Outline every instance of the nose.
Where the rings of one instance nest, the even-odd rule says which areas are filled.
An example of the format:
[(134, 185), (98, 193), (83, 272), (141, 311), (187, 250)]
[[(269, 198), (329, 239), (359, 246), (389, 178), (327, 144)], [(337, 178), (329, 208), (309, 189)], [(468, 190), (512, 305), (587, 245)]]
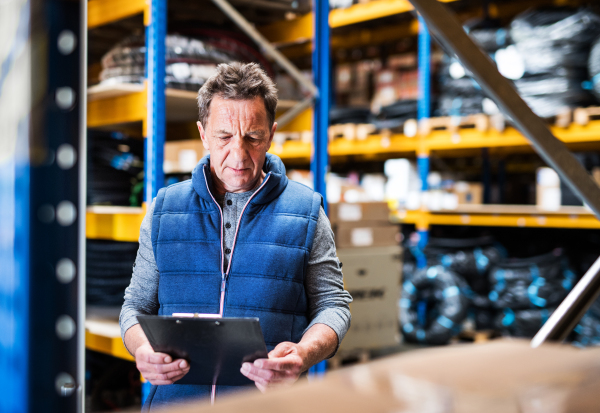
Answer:
[(229, 157), (235, 162), (242, 165), (245, 160), (247, 152), (245, 147), (245, 143), (243, 138), (238, 135), (233, 138), (230, 144), (230, 148)]

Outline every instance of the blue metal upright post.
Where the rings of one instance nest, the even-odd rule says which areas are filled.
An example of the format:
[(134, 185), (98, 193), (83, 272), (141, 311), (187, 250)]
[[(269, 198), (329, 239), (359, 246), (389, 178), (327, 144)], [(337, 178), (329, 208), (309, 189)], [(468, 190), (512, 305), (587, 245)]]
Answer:
[[(164, 186), (165, 182), (163, 166), (164, 156), (164, 147), (166, 136), (166, 107), (165, 84), (166, 55), (167, 11), (167, 0), (151, 0), (150, 15), (150, 22), (146, 28), (146, 68), (148, 101), (147, 108), (144, 171), (144, 200), (149, 206), (157, 194), (158, 190)], [(142, 404), (144, 403), (152, 384), (147, 381), (142, 381)]]
[(315, 102), (313, 122), (314, 138), (313, 151), (311, 161), (311, 169), (314, 180), (314, 189), (324, 197), (324, 206), (327, 213), (326, 190), (325, 178), (328, 168), (328, 135), (330, 100), (330, 75), (331, 71), (330, 52), (329, 5), (327, 1), (314, 0), (315, 29), (312, 60), (314, 79), (318, 92)]
[[(314, 189), (323, 196), (325, 213), (328, 209), (325, 180), (329, 162), (328, 155), (328, 137), (329, 115), (331, 92), (330, 30), (329, 25), (329, 1), (313, 0), (315, 18), (314, 25), (315, 31), (314, 36), (312, 61), (314, 78), (314, 82), (318, 90), (318, 95), (315, 100), (313, 123), (314, 138), (313, 151), (311, 161), (311, 169), (314, 181)], [(315, 378), (323, 375), (326, 369), (326, 361), (322, 361), (309, 369), (309, 378)]]
[(164, 186), (164, 174), (163, 167), (164, 147), (166, 131), (166, 109), (165, 86), (166, 49), (167, 15), (167, 0), (151, 0), (150, 21), (146, 29), (146, 58), (148, 97), (148, 109), (146, 122), (147, 134), (145, 141), (145, 192), (144, 201), (150, 205), (160, 188)]
[[(418, 111), (417, 115), (419, 123), (430, 117), (431, 107), (431, 38), (428, 30), (423, 18), (419, 15), (418, 56)], [(419, 175), (422, 181), (422, 192), (428, 191), (427, 179), (429, 172), (430, 163), (429, 158), (429, 153), (418, 153), (418, 157), (417, 164)], [(424, 228), (417, 228), (419, 236), (418, 247), (421, 252), (428, 242), (428, 229)], [(426, 265), (424, 255), (421, 253), (417, 260), (417, 265), (420, 269)]]

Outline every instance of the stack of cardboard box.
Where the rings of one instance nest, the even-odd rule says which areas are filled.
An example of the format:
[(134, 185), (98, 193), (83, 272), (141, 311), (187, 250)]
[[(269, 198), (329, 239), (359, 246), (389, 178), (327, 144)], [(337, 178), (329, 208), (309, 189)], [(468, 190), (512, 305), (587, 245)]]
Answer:
[(366, 203), (345, 203), (329, 204), (329, 216), (335, 236), (338, 257), (343, 265), (345, 287), (354, 298), (351, 305), (352, 325), (340, 348), (341, 352), (347, 352), (362, 349), (382, 348), (392, 346), (399, 342), (398, 318), (398, 304), (401, 280), (401, 261), (400, 232), (399, 225), (390, 224), (388, 204), (381, 202), (370, 202)]

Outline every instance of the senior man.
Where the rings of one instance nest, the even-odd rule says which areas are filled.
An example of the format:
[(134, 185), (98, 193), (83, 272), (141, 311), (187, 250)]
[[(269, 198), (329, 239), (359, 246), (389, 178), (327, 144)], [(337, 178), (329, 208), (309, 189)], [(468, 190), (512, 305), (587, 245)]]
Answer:
[(322, 207), (322, 197), (309, 188), (287, 179), (284, 166), (279, 158), (268, 153), (277, 125), (274, 120), (277, 103), (277, 91), (272, 81), (257, 64), (219, 64), (216, 74), (210, 77), (198, 93), (199, 117), (198, 127), (204, 148), (210, 152), (193, 170), (192, 179), (161, 189), (147, 212), (140, 230), (140, 245), (120, 318), (121, 331), (126, 347), (135, 357), (138, 369), (153, 386), (143, 410), (149, 411), (173, 402), (212, 398), (241, 389), (234, 386), (201, 386), (176, 384), (191, 368), (185, 360), (173, 360), (166, 354), (154, 352), (135, 317), (141, 314), (210, 313), (228, 317), (258, 317), (269, 351), (268, 358), (239, 366), (242, 372), (262, 391), (291, 384), (309, 367), (334, 354), (349, 327), (351, 297), (343, 288), (341, 265), (337, 257), (331, 227)]

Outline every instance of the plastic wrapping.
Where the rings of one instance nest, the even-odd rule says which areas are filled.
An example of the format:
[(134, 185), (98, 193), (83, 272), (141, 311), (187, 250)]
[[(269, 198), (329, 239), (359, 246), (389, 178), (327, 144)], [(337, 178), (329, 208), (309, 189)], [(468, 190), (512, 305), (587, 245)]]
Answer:
[[(216, 72), (216, 66), (220, 63), (227, 63), (232, 61), (259, 62), (272, 75), (272, 70), (267, 61), (262, 57), (258, 51), (225, 32), (205, 30), (196, 30), (200, 38), (192, 38), (176, 34), (168, 35), (166, 39), (166, 73), (165, 82), (167, 87), (197, 91), (211, 75)], [(134, 35), (123, 40), (102, 57), (102, 63), (103, 70), (100, 75), (101, 84), (124, 83), (143, 83), (145, 76), (145, 55), (146, 51), (144, 37), (140, 35)]]
[(598, 37), (593, 43), (590, 53), (588, 63), (588, 69), (594, 94), (600, 99), (600, 37)]
[(352, 107), (332, 107), (329, 112), (330, 120), (330, 124), (358, 123), (367, 123), (371, 115), (370, 108)]
[(391, 129), (401, 127), (407, 120), (417, 118), (417, 107), (418, 105), (417, 100), (401, 100), (389, 105), (381, 107), (379, 114), (376, 116), (371, 116), (368, 121), (374, 124), (379, 129)]
[(96, 240), (87, 240), (86, 245), (86, 300), (88, 305), (119, 306), (123, 304), (125, 290), (131, 281), (132, 267), (135, 261), (139, 243)]
[[(442, 60), (438, 76), (440, 92), (436, 114), (440, 116), (465, 116), (474, 114), (485, 113), (483, 101), (486, 97), (478, 84), (471, 76), (470, 72), (464, 68), (456, 58), (445, 55)], [(480, 27), (483, 23), (478, 21), (467, 25), (465, 29), (469, 35), (482, 49), (493, 57), (495, 52), (508, 44), (509, 40), (508, 32), (502, 28), (490, 28)]]
[[(578, 347), (600, 346), (600, 317), (597, 316), (596, 312), (588, 311), (582, 318), (574, 330), (574, 331), (572, 344)], [(596, 307), (599, 304), (597, 300)]]
[(90, 131), (88, 140), (89, 148), (88, 172), (87, 177), (87, 205), (109, 205), (140, 206), (143, 186), (143, 144), (141, 140), (128, 138), (119, 133), (114, 133), (95, 131)]
[(551, 253), (526, 259), (510, 259), (499, 262), (490, 272), (490, 281), (492, 288), (489, 297), (494, 307), (501, 309), (510, 309), (515, 310), (533, 308), (546, 308), (554, 306), (560, 303), (571, 289), (576, 281), (575, 275), (568, 265), (561, 249), (557, 249)]
[(495, 323), (495, 327), (505, 335), (520, 337), (532, 338), (539, 330), (556, 308), (533, 309), (515, 310), (507, 308), (496, 316)]
[(532, 73), (545, 73), (557, 67), (585, 68), (590, 44), (596, 36), (600, 35), (600, 17), (588, 9), (575, 10), (566, 8), (555, 8), (551, 9), (531, 10), (518, 15), (511, 24), (510, 34), (524, 61), (527, 72)]
[(408, 280), (404, 282), (402, 289), (402, 297), (400, 301), (400, 313), (401, 331), (408, 341), (432, 344), (445, 344), (460, 331), (462, 323), (466, 316), (469, 301), (463, 292), (466, 286), (459, 276), (440, 265), (435, 265), (418, 271)]

